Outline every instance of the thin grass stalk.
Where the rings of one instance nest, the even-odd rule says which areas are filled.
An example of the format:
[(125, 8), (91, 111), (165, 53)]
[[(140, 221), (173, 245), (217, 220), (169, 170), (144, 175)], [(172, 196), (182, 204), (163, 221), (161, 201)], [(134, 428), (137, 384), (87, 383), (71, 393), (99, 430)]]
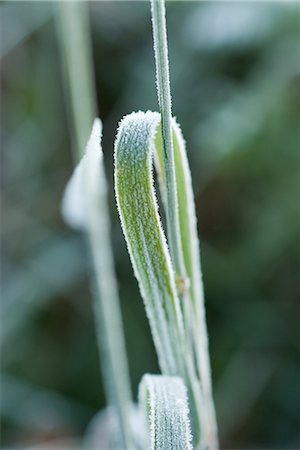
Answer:
[(180, 230), (178, 212), (178, 205), (174, 159), (174, 154), (172, 130), (172, 117), (168, 53), (165, 8), (164, 0), (151, 0), (152, 23), (156, 69), (156, 78), (159, 106), (161, 115), (163, 146), (163, 155), (166, 178), (166, 196), (167, 202), (166, 213), (168, 242), (170, 249), (171, 256), (175, 271), (179, 278), (185, 278), (185, 272), (180, 237)]
[[(180, 127), (173, 118), (173, 130), (174, 156), (177, 186), (178, 190), (178, 204), (182, 243), (185, 265), (189, 281), (188, 296), (191, 306), (192, 313), (190, 317), (188, 325), (191, 331), (192, 339), (192, 344), (194, 348), (195, 359), (198, 367), (198, 375), (201, 382), (201, 390), (202, 398), (201, 402), (202, 418), (202, 442), (210, 442), (209, 447), (214, 448), (218, 447), (217, 427), (212, 394), (210, 364), (208, 346), (208, 340), (205, 315), (204, 293), (200, 260), (199, 243), (197, 232), (197, 223), (191, 177), (186, 150), (186, 146)], [(158, 133), (156, 137), (156, 166), (159, 176), (159, 184), (164, 205), (166, 201), (165, 194), (166, 189), (163, 163), (162, 142), (161, 135)]]
[[(190, 175), (184, 147), (184, 142), (180, 130), (175, 126), (175, 137), (177, 148), (178, 163), (175, 159), (172, 130), (171, 101), (165, 10), (164, 0), (151, 0), (152, 21), (156, 68), (156, 75), (159, 104), (161, 114), (163, 161), (163, 168), (165, 188), (163, 190), (167, 221), (168, 241), (175, 272), (184, 282), (187, 272), (191, 282), (188, 295), (184, 290), (181, 295), (185, 320), (186, 338), (194, 348), (200, 380), (202, 416), (201, 423), (202, 432), (201, 441), (207, 448), (214, 450), (218, 448), (217, 429), (212, 395), (207, 333), (205, 319), (203, 290), (198, 251), (198, 242), (196, 226), (196, 221)], [(177, 176), (180, 176), (181, 189), (186, 191), (184, 201), (179, 212), (179, 197), (183, 192), (178, 192)], [(191, 242), (190, 250), (184, 252), (184, 247), (189, 246)]]
[(192, 313), (190, 301), (187, 297), (187, 285), (188, 283), (184, 261), (179, 218), (178, 199), (174, 154), (174, 148), (172, 126), (171, 98), (169, 68), (167, 36), (165, 3), (164, 0), (151, 0), (152, 25), (156, 72), (156, 79), (159, 107), (161, 115), (161, 128), (164, 172), (166, 189), (165, 194), (166, 200), (165, 204), (167, 228), (167, 235), (172, 264), (175, 272), (175, 278), (177, 290), (180, 300), (181, 308), (183, 313), (186, 331), (186, 338), (190, 343), (192, 348), (192, 337), (187, 324), (190, 322)]
[(94, 288), (94, 310), (98, 345), (102, 363), (103, 378), (108, 401), (114, 406), (122, 436), (116, 438), (116, 447), (120, 446), (130, 450), (134, 449), (130, 429), (129, 417), (131, 405), (131, 396), (125, 344), (116, 276), (114, 270), (113, 255), (110, 240), (110, 231), (111, 227), (107, 202), (107, 185), (104, 171), (103, 156), (100, 148), (100, 130), (96, 120), (90, 140), (95, 147), (96, 153), (95, 158), (86, 158), (85, 182), (87, 190), (87, 234), (95, 273)]
[(74, 157), (77, 163), (83, 154), (92, 126), (94, 119), (97, 115), (95, 83), (92, 56), (91, 33), (88, 12), (88, 6), (86, 2), (74, 1), (60, 1), (56, 3), (57, 11), (57, 25), (60, 45), (63, 58), (63, 68), (65, 72), (66, 85), (69, 92), (70, 112), (72, 119), (71, 124), (75, 137), (73, 145), (75, 151)]
[[(131, 399), (132, 399), (122, 323), (120, 305), (117, 288), (117, 283), (114, 269), (113, 258), (110, 242), (110, 228), (109, 213), (107, 204), (105, 174), (101, 163), (97, 169), (102, 173), (98, 176), (100, 185), (100, 203), (91, 204), (88, 210), (87, 238), (94, 266), (94, 279), (93, 305), (95, 318), (98, 349), (102, 362), (101, 367), (107, 401), (114, 407), (119, 424), (121, 445), (127, 449), (134, 449), (129, 421)], [(60, 45), (64, 61), (73, 127), (75, 138), (73, 144), (74, 150), (74, 163), (78, 162), (83, 154), (96, 114), (96, 93), (93, 75), (93, 66), (89, 22), (87, 5), (82, 2), (62, 2), (57, 3), (57, 25)], [(100, 129), (96, 138), (100, 146)], [(94, 169), (91, 162), (89, 168), (90, 172)], [(90, 188), (90, 197), (94, 191)], [(88, 181), (89, 183), (89, 173), (87, 169)]]

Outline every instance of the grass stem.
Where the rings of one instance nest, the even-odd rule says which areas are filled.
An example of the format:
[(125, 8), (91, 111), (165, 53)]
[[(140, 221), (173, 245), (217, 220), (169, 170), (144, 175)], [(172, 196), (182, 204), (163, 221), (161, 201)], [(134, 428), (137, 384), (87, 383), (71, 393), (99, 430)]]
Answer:
[(75, 159), (77, 163), (84, 151), (94, 120), (97, 115), (95, 82), (94, 78), (93, 69), (91, 39), (90, 29), (87, 5), (83, 2), (63, 1), (57, 2), (57, 21), (59, 38), (63, 60), (63, 66), (65, 73), (67, 91), (69, 91), (70, 114), (75, 137), (73, 145), (75, 149)]
[(161, 115), (163, 147), (163, 154), (166, 182), (166, 212), (168, 241), (170, 249), (171, 256), (175, 271), (178, 277), (185, 277), (185, 272), (180, 237), (180, 230), (178, 212), (178, 204), (174, 158), (174, 153), (172, 131), (172, 121), (170, 83), (166, 23), (165, 4), (164, 0), (151, 0), (151, 6), (154, 48), (156, 68), (156, 77), (159, 106)]
[[(159, 105), (161, 116), (163, 159), (165, 183), (167, 229), (168, 241), (172, 260), (177, 277), (185, 279), (187, 275), (183, 250), (183, 238), (188, 243), (192, 236), (181, 236), (179, 211), (178, 184), (176, 178), (174, 147), (172, 131), (172, 123), (171, 100), (167, 39), (165, 0), (151, 0), (151, 5), (154, 47), (156, 67), (156, 76)], [(201, 442), (208, 450), (216, 450), (218, 446), (217, 429), (211, 388), (210, 368), (203, 298), (202, 284), (196, 283), (197, 293), (194, 304), (192, 298), (185, 294), (180, 296), (185, 319), (186, 336), (188, 343), (194, 342), (199, 368), (201, 396), (201, 409), (205, 409), (201, 415)], [(198, 247), (196, 224), (196, 219), (193, 215), (194, 211), (193, 198), (189, 171), (187, 161), (183, 165), (188, 173), (184, 175), (188, 180), (190, 196), (187, 203), (190, 207), (189, 216), (183, 219), (192, 224), (192, 233), (194, 237), (194, 247)], [(198, 249), (193, 248), (190, 254), (194, 255), (191, 265), (198, 270), (194, 275), (199, 282), (200, 272), (200, 266), (198, 262)], [(185, 179), (182, 188), (187, 184)], [(193, 422), (198, 425), (196, 418)], [(182, 209), (186, 209), (186, 203)], [(195, 261), (195, 252), (197, 253)]]
[[(103, 162), (86, 159), (88, 168), (84, 182), (88, 186), (87, 193), (89, 205), (86, 232), (94, 268), (95, 288), (93, 294), (93, 302), (98, 349), (102, 362), (101, 366), (107, 401), (114, 408), (120, 431), (120, 436), (116, 437), (119, 445), (129, 450), (133, 449), (129, 418), (131, 403), (131, 393), (120, 307), (110, 239), (110, 223), (107, 202), (106, 181), (104, 171)], [(95, 84), (93, 76), (94, 70), (92, 58), (91, 39), (87, 5), (85, 2), (67, 2), (59, 1), (57, 5), (57, 18), (58, 32), (69, 94), (70, 111), (75, 138), (73, 142), (75, 164), (84, 153), (88, 139), (96, 115), (96, 95)], [(101, 133), (100, 121), (95, 121), (93, 132), (88, 145), (100, 145)], [(96, 152), (100, 158), (100, 149), (96, 148)]]

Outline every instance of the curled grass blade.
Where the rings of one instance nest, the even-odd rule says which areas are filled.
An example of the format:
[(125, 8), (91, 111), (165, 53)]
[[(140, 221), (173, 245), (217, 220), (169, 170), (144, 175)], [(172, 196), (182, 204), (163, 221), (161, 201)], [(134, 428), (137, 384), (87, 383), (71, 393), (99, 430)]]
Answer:
[(175, 274), (158, 212), (158, 207), (153, 182), (152, 165), (155, 134), (160, 122), (160, 114), (151, 112), (139, 112), (128, 115), (121, 121), (115, 145), (115, 182), (116, 198), (123, 229), (135, 275), (138, 281), (141, 294), (143, 298), (162, 372), (167, 375), (178, 375), (183, 377), (188, 388), (190, 398), (194, 435), (199, 438), (200, 396), (200, 390), (193, 358), (192, 349), (188, 344), (189, 340), (185, 332), (181, 307), (175, 283)]
[[(175, 281), (165, 237), (160, 221), (153, 183), (152, 168), (153, 144), (156, 130), (160, 120), (160, 114), (151, 112), (139, 112), (128, 115), (121, 121), (115, 144), (115, 180), (116, 198), (123, 229), (134, 270), (145, 305), (160, 363), (163, 372), (171, 375), (182, 373), (182, 363), (179, 349), (183, 344), (184, 335), (183, 330), (183, 321), (175, 285)], [(174, 345), (174, 341), (178, 343), (177, 349)]]
[(149, 432), (149, 450), (191, 450), (192, 446), (191, 442), (192, 438), (190, 426), (187, 391), (183, 381), (180, 377), (156, 375), (147, 375), (143, 376), (142, 380), (139, 387), (139, 398), (140, 406), (146, 413), (146, 419)]

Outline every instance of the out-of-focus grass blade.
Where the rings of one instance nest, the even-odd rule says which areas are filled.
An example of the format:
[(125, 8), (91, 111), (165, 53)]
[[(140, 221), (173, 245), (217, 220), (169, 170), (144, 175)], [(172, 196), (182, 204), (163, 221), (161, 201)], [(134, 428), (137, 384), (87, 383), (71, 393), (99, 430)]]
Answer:
[[(205, 434), (210, 435), (212, 430), (216, 433), (216, 423), (214, 407), (212, 400), (211, 378), (204, 302), (204, 292), (202, 280), (202, 275), (200, 263), (199, 243), (197, 229), (197, 223), (191, 177), (186, 151), (185, 142), (180, 128), (175, 119), (173, 117), (172, 124), (174, 151), (174, 158), (177, 190), (181, 245), (182, 247), (185, 267), (188, 280), (184, 284), (188, 290), (187, 301), (191, 303), (185, 309), (185, 325), (187, 333), (192, 336), (200, 380), (202, 395), (202, 407), (204, 411), (202, 421), (203, 426), (204, 440), (206, 439)], [(159, 177), (159, 183), (164, 204), (166, 200), (165, 189), (166, 189), (163, 159), (163, 150), (161, 133), (157, 133), (155, 144), (156, 144), (156, 156), (155, 160)]]
[(192, 438), (190, 426), (187, 391), (183, 381), (180, 377), (156, 375), (147, 375), (142, 378), (139, 389), (139, 396), (140, 406), (145, 410), (149, 436), (149, 449), (152, 450), (191, 450), (192, 446), (191, 442)]
[(175, 285), (175, 281), (165, 237), (159, 217), (152, 176), (152, 161), (154, 137), (160, 118), (160, 114), (147, 111), (147, 113), (140, 112), (131, 114), (123, 118), (120, 124), (115, 145), (115, 185), (117, 202), (123, 229), (134, 270), (146, 308), (161, 368), (164, 373), (173, 375), (182, 373), (182, 358), (180, 358), (181, 348), (183, 344), (183, 321)]
[(91, 34), (89, 19), (89, 3), (77, 1), (60, 1), (54, 3), (56, 11), (56, 22), (59, 41), (61, 49), (63, 67), (67, 84), (74, 130), (72, 134), (73, 145), (76, 152), (74, 156), (76, 163), (82, 155), (97, 110), (96, 103), (96, 93), (92, 53)]
[(86, 148), (86, 152), (76, 168), (66, 188), (62, 204), (63, 216), (69, 224), (77, 229), (85, 230), (89, 241), (95, 272), (95, 286), (94, 307), (98, 344), (102, 360), (103, 377), (108, 400), (116, 409), (116, 413), (118, 417), (122, 441), (118, 445), (129, 449), (133, 449), (130, 432), (128, 413), (131, 397), (125, 348), (116, 279), (114, 273), (113, 258), (110, 242), (110, 226), (107, 199), (106, 182), (103, 164), (103, 156), (100, 144), (102, 125), (100, 119), (96, 119)]
[(32, 7), (24, 8), (22, 4), (15, 2), (1, 2), (0, 6), (1, 24), (1, 35), (0, 58), (5, 57), (8, 53), (14, 49), (38, 30), (52, 17), (52, 11), (51, 4), (47, 3), (39, 4), (34, 4), (34, 13)]

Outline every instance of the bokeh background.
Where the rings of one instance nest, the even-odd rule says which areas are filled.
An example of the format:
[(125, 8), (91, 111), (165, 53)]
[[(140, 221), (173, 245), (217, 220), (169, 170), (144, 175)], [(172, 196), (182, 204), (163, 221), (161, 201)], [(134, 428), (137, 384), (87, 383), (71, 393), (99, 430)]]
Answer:
[[(300, 443), (300, 358), (299, 263), (299, 117), (300, 111), (299, 4), (284, 2), (199, 2), (168, 2), (169, 54), (174, 113), (182, 127), (187, 143), (196, 199), (206, 296), (206, 304), (216, 408), (223, 448), (297, 449)], [(60, 439), (80, 440), (92, 418), (105, 404), (96, 346), (89, 283), (90, 261), (83, 237), (67, 228), (61, 219), (60, 204), (64, 187), (72, 171), (72, 131), (55, 16), (55, 2), (1, 2), (1, 13), (2, 193), (2, 412), (2, 446), (6, 448)], [(89, 3), (98, 110), (104, 124), (104, 149), (107, 175), (110, 187), (111, 231), (123, 313), (132, 384), (134, 393), (143, 373), (159, 371), (143, 307), (129, 261), (114, 202), (112, 178), (112, 152), (117, 123), (123, 115), (134, 110), (157, 109), (149, 3), (145, 2), (110, 1)]]

